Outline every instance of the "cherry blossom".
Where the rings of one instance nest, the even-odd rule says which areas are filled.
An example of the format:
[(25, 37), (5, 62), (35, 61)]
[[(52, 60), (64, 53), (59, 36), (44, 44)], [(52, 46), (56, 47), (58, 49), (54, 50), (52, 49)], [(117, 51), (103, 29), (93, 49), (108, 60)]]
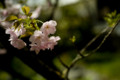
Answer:
[[(18, 38), (20, 35), (24, 34), (26, 30), (25, 29), (24, 27), (23, 29), (23, 24), (21, 24), (20, 27), (19, 26), (16, 30), (14, 27), (6, 29), (6, 34), (10, 34), (10, 39), (9, 40), (12, 46), (14, 46), (16, 48), (21, 49), (26, 46), (26, 43), (22, 40)], [(19, 30), (19, 28), (20, 28), (20, 29)]]
[(15, 38), (17, 39), (9, 39), (10, 42), (11, 40), (10, 44), (15, 47), (15, 48), (20, 49), (24, 48), (26, 45), (26, 43), (21, 39)]
[(43, 24), (40, 30), (45, 34), (48, 35), (50, 34), (54, 34), (56, 30), (55, 26), (57, 25), (56, 21), (51, 20), (49, 21), (48, 21), (44, 23)]
[(57, 37), (51, 36), (48, 41), (48, 43), (47, 48), (52, 50), (53, 49), (56, 44), (57, 46), (57, 41), (61, 40), (60, 39), (60, 37), (58, 35)]
[(34, 51), (38, 54), (40, 51), (41, 50), (49, 49), (52, 50), (53, 49), (56, 44), (57, 46), (57, 41), (61, 40), (60, 39), (60, 38), (58, 35), (57, 37), (53, 36), (49, 37), (50, 34), (54, 34), (56, 30), (56, 27), (55, 26), (57, 25), (56, 21), (50, 20), (52, 21), (48, 21), (44, 23), (43, 24), (40, 30), (35, 30), (34, 34), (29, 38), (30, 43), (31, 42), (30, 46), (31, 46), (30, 50), (33, 51)]
[(38, 54), (40, 50), (40, 46), (39, 46), (35, 44), (30, 44), (31, 48), (30, 47), (30, 51), (35, 51), (36, 53), (37, 54)]
[(23, 35), (26, 31), (26, 30), (23, 25), (22, 23), (17, 29), (14, 30), (16, 31), (14, 31), (17, 36)]
[(29, 41), (33, 43), (31, 45), (30, 43), (31, 49), (30, 49), (32, 52), (34, 49), (37, 54), (40, 50), (40, 49), (44, 50), (45, 49), (44, 44), (46, 42), (47, 38), (40, 30), (36, 30), (33, 35), (29, 38)]
[[(56, 31), (56, 25), (57, 25), (56, 21), (52, 20), (44, 22), (42, 26), (36, 30), (36, 28), (32, 33), (34, 34), (31, 34), (29, 40), (31, 43), (30, 45), (29, 43), (30, 48), (31, 46), (30, 51), (35, 51), (37, 55), (39, 53), (40, 51), (41, 50), (49, 49), (51, 50), (53, 49), (56, 44), (57, 46), (57, 41), (61, 40), (60, 39), (60, 38), (58, 35), (57, 37), (53, 36), (50, 37), (50, 34), (54, 34)], [(29, 30), (29, 28), (24, 26), (24, 23), (22, 23), (18, 26), (16, 27), (18, 28), (14, 28), (17, 26), (13, 25), (17, 22), (17, 20), (11, 25), (13, 26), (6, 29), (6, 34), (10, 34), (10, 38), (9, 40), (11, 45), (16, 48), (18, 49), (22, 49), (23, 48), (27, 45), (21, 38), (22, 35), (26, 34), (28, 28)]]
[(45, 36), (40, 30), (36, 30), (34, 33), (29, 39), (30, 42), (35, 43), (37, 44), (43, 42), (41, 41), (45, 41)]

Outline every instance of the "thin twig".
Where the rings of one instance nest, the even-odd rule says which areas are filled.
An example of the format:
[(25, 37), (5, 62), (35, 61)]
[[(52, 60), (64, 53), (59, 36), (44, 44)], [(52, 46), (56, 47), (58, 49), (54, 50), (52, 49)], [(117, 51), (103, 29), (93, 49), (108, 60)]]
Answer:
[(111, 34), (117, 26), (119, 24), (120, 20), (118, 20), (114, 27), (106, 34), (102, 41), (97, 48), (92, 51), (92, 53), (96, 52), (102, 45)]
[(99, 35), (101, 35), (107, 31), (109, 27), (107, 27), (103, 30), (90, 41), (85, 47), (80, 50), (80, 53), (84, 53), (84, 52), (95, 40), (101, 36)]
[(84, 58), (84, 55), (80, 52), (78, 48), (73, 41), (73, 45), (75, 48), (77, 53), (83, 58)]
[(79, 60), (85, 58), (83, 57), (82, 57), (78, 54), (75, 58), (67, 69), (65, 76), (65, 80), (69, 80), (69, 78), (68, 78), (70, 70)]
[[(69, 80), (68, 77), (70, 70), (74, 65), (75, 64), (81, 59), (88, 57), (89, 55), (82, 57), (79, 55), (78, 54), (75, 58), (75, 60), (74, 58), (72, 62), (69, 67), (70, 68), (68, 68), (65, 76), (66, 80)], [(98, 46), (97, 48), (93, 50), (90, 54), (90, 56), (92, 52), (93, 53), (97, 51), (102, 45), (109, 36), (117, 26), (119, 24), (120, 20), (118, 20), (115, 26), (109, 31), (107, 35), (106, 34), (102, 41)], [(83, 48), (80, 52), (80, 54), (84, 52), (86, 49), (87, 48), (97, 39), (100, 35), (107, 31), (108, 28), (105, 28), (101, 33), (96, 36)]]
[[(53, 8), (49, 18), (50, 20), (54, 18), (55, 11), (58, 5), (59, 0), (56, 0), (55, 4), (51, 6), (53, 7)], [(48, 1), (49, 1), (50, 0), (48, 0)]]

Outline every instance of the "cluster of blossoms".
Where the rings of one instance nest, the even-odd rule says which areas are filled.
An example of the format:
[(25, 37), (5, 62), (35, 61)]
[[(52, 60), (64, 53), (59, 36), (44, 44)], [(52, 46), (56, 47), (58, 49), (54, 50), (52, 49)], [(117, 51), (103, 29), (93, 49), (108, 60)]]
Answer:
[(29, 41), (31, 42), (30, 47), (31, 45), (31, 49), (29, 50), (35, 50), (36, 54), (37, 53), (41, 50), (50, 49), (52, 50), (57, 43), (58, 40), (59, 42), (60, 38), (58, 35), (57, 37), (53, 36), (49, 37), (50, 34), (54, 34), (56, 30), (55, 26), (58, 24), (54, 21), (52, 20), (44, 23), (43, 24), (40, 30), (35, 30), (34, 34), (30, 37)]
[[(12, 27), (7, 28), (6, 30), (6, 34), (9, 34), (10, 35), (10, 39), (9, 40), (11, 45), (18, 49), (21, 49), (25, 47), (26, 45), (27, 47), (26, 41), (25, 43), (22, 39), (22, 37), (30, 36), (29, 39), (30, 42), (32, 42), (28, 45), (31, 46), (30, 51), (34, 51), (38, 54), (40, 51), (41, 50), (49, 49), (51, 50), (53, 49), (56, 44), (57, 46), (57, 41), (61, 40), (60, 39), (60, 37), (59, 36), (55, 37), (56, 36), (50, 36), (50, 35), (55, 33), (56, 32), (56, 28), (57, 24), (56, 21), (52, 20), (44, 22), (44, 23), (38, 20), (37, 20), (30, 18), (31, 14), (30, 16), (28, 15), (32, 13), (27, 13), (30, 12), (26, 9), (28, 9), (28, 7), (24, 7), (24, 9), (23, 9), (26, 15), (27, 15), (27, 19), (19, 19), (15, 16), (13, 16), (6, 19), (9, 20), (15, 20), (12, 26)], [(42, 23), (42, 26), (40, 27), (38, 27), (37, 23), (38, 21)]]
[[(35, 30), (33, 34), (33, 35), (30, 36), (29, 41), (31, 42), (30, 46), (31, 46), (30, 50), (32, 51), (36, 51), (34, 52), (39, 53), (40, 50), (50, 49), (52, 50), (57, 43), (58, 40), (60, 40), (60, 38), (58, 35), (57, 37), (53, 36), (49, 37), (50, 34), (54, 34), (56, 30), (55, 26), (57, 25), (56, 21), (50, 20), (51, 21), (44, 22), (40, 29), (41, 30)], [(15, 47), (16, 48), (21, 49), (25, 47), (26, 45), (26, 43), (21, 39), (18, 37), (25, 34), (26, 30), (23, 25), (24, 24), (20, 24), (19, 27), (16, 28), (16, 29), (13, 27), (6, 29), (6, 34), (10, 34), (10, 38), (9, 40), (11, 45)]]

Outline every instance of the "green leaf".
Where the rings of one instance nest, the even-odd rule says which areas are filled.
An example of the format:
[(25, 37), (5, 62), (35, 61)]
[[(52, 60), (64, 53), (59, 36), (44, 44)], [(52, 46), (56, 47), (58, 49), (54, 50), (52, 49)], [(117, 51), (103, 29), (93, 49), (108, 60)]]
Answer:
[(33, 33), (29, 31), (30, 32), (27, 31), (26, 33), (20, 36), (20, 38), (25, 38), (23, 37), (31, 36)]
[(111, 13), (109, 13), (107, 14), (105, 18), (104, 18), (107, 23), (108, 23), (109, 27), (114, 27), (116, 23), (120, 18), (120, 14), (116, 14), (118, 13), (115, 11)]
[(76, 41), (76, 37), (74, 36), (71, 38), (69, 39), (74, 43)]
[(28, 6), (24, 6), (23, 5), (22, 10), (25, 14), (28, 14), (30, 12), (30, 8)]
[(111, 13), (111, 14), (113, 17), (116, 16), (117, 13), (116, 10)]
[(4, 20), (6, 21), (10, 21), (18, 19), (16, 16), (12, 15), (10, 16), (9, 16)]

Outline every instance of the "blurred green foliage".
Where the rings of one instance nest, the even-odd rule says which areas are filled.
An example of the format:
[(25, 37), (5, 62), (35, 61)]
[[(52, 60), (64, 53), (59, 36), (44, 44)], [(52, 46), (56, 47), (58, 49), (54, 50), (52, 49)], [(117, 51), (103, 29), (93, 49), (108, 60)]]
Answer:
[(45, 80), (42, 76), (38, 74), (28, 66), (22, 62), (22, 61), (15, 57), (14, 57), (12, 62), (12, 66), (14, 70), (23, 76), (30, 79), (31, 80)]
[(11, 79), (11, 75), (4, 71), (0, 70), (0, 80), (10, 80)]
[(3, 8), (3, 6), (1, 2), (0, 3), (0, 8)]

